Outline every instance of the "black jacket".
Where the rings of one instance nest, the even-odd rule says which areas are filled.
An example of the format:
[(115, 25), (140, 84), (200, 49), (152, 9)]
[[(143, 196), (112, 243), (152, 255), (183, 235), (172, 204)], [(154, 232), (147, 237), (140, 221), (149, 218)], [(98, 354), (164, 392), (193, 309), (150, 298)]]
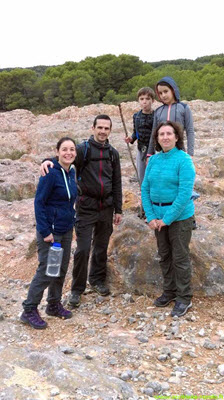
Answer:
[(119, 154), (117, 150), (110, 145), (108, 141), (103, 145), (95, 141), (93, 136), (91, 136), (88, 142), (89, 149), (87, 159), (84, 163), (85, 144), (83, 143), (77, 146), (77, 156), (75, 160), (75, 165), (77, 170), (78, 184), (80, 191), (76, 206), (77, 213), (87, 215), (95, 211), (100, 211), (109, 207), (113, 208), (115, 213), (122, 214), (122, 197), (121, 172)]
[(153, 123), (154, 112), (147, 114), (143, 113), (142, 110), (133, 115), (133, 124), (134, 130), (132, 136), (132, 143), (134, 143), (136, 139), (137, 141), (138, 139), (138, 150), (140, 150), (141, 151), (143, 147), (149, 148), (148, 147), (152, 131)]

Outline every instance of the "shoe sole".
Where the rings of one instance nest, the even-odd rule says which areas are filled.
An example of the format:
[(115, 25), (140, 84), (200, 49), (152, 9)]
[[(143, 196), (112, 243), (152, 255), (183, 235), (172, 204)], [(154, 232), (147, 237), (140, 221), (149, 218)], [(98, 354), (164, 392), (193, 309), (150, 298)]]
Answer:
[(28, 321), (21, 318), (20, 317), (20, 321), (25, 324), (30, 326), (35, 329), (40, 330), (46, 329), (48, 325), (47, 326), (47, 322), (45, 326), (41, 327), (39, 327), (35, 326)]
[(78, 308), (80, 306), (81, 302), (73, 304), (72, 303), (68, 303), (68, 305), (71, 309)]
[(172, 313), (171, 311), (171, 316), (174, 317), (175, 316), (180, 317), (186, 314), (188, 310), (192, 307), (192, 302), (191, 302), (182, 313), (177, 315), (178, 314), (172, 314)]
[(171, 299), (166, 303), (162, 305), (160, 304), (156, 304), (156, 300), (153, 304), (157, 307), (165, 307), (171, 303), (171, 302), (176, 300), (176, 298), (173, 298)]
[(62, 319), (68, 319), (72, 318), (73, 314), (72, 313), (69, 315), (65, 317), (66, 316), (63, 316), (52, 314), (46, 311), (45, 312), (46, 314), (50, 316), (55, 317)]
[(91, 287), (92, 290), (97, 293), (101, 296), (106, 296), (110, 295), (110, 291), (107, 293), (102, 293), (95, 288), (93, 287)]

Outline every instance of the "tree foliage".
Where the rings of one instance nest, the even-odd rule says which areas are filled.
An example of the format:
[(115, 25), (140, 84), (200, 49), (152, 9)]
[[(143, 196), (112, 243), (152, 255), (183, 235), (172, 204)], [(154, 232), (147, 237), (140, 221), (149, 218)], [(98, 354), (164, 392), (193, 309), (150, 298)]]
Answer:
[(25, 69), (17, 68), (0, 70), (0, 110), (12, 110), (16, 108), (25, 108), (37, 112), (52, 112), (71, 105), (82, 106), (102, 102), (109, 104), (117, 104), (122, 101), (131, 101), (136, 100), (136, 93), (142, 86), (149, 86), (154, 88), (159, 79), (168, 75), (172, 76), (180, 87), (181, 98), (186, 100), (201, 99), (209, 101), (224, 101), (224, 54), (201, 57), (194, 60), (182, 59), (149, 63), (141, 61), (138, 57), (124, 54), (118, 56), (107, 54), (96, 57), (88, 57), (80, 62), (69, 61), (62, 65), (50, 67), (40, 66)]

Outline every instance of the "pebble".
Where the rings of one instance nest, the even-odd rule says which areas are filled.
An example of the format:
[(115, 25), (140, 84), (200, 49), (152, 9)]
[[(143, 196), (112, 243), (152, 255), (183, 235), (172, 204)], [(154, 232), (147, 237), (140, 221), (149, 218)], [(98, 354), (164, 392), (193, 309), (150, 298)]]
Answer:
[(200, 331), (198, 333), (199, 336), (204, 337), (205, 335), (205, 331), (203, 327), (201, 330), (200, 328)]
[(180, 384), (181, 382), (180, 378), (176, 376), (173, 376), (169, 378), (168, 382), (174, 384)]
[(190, 357), (195, 358), (198, 356), (195, 354), (196, 353), (190, 350), (187, 350), (185, 353), (185, 355), (189, 356)]
[(112, 310), (108, 308), (104, 308), (102, 311), (103, 314), (108, 315), (112, 314)]
[(161, 353), (166, 354), (170, 356), (171, 352), (170, 348), (168, 347), (164, 347), (161, 349)]
[(97, 296), (95, 300), (96, 305), (97, 304), (101, 304), (106, 301), (106, 298), (102, 296)]
[(147, 395), (152, 396), (154, 392), (153, 388), (143, 388), (142, 391), (142, 393)]
[(196, 321), (196, 317), (194, 315), (188, 314), (187, 313), (186, 320), (188, 321), (195, 322)]
[(136, 338), (142, 343), (147, 343), (149, 339), (147, 336), (139, 335), (137, 335)]
[(92, 360), (93, 358), (94, 357), (89, 354), (86, 354), (85, 357), (87, 360)]
[(212, 341), (206, 340), (205, 341), (203, 345), (204, 348), (211, 350), (213, 350), (217, 348), (216, 344), (211, 342)]
[(178, 352), (176, 353), (171, 353), (171, 357), (170, 355), (171, 359), (175, 359), (179, 361), (182, 359), (182, 354)]
[(147, 383), (145, 387), (148, 388), (152, 388), (154, 392), (159, 393), (162, 389), (162, 387), (160, 383), (156, 381), (151, 381)]
[(162, 391), (162, 392), (166, 391), (170, 389), (170, 384), (169, 386), (168, 382), (163, 382), (161, 383)]
[(168, 358), (169, 357), (165, 354), (162, 354), (158, 355), (157, 359), (160, 361), (166, 361)]
[(7, 234), (9, 235), (5, 235), (5, 240), (7, 241), (11, 241), (15, 239), (15, 236), (12, 234)]
[(123, 372), (122, 372), (120, 376), (121, 379), (125, 381), (126, 381), (132, 378), (132, 371), (128, 370)]
[(75, 351), (72, 347), (66, 346), (60, 346), (59, 348), (61, 352), (63, 352), (65, 354), (71, 354), (75, 352)]
[(108, 363), (110, 364), (108, 365), (116, 365), (117, 363), (117, 359), (114, 357), (112, 357), (110, 358)]
[(128, 320), (129, 324), (132, 324), (136, 322), (136, 318), (132, 317), (129, 317)]
[(165, 325), (161, 325), (160, 328), (161, 332), (163, 332), (163, 333), (167, 330), (167, 326)]
[(122, 295), (122, 298), (127, 302), (134, 303), (135, 302), (131, 294), (126, 293)]
[(115, 323), (119, 320), (116, 318), (117, 317), (113, 315), (110, 319), (111, 324), (112, 323)]
[(222, 364), (218, 366), (218, 373), (222, 376), (224, 376), (224, 364)]
[(50, 393), (52, 397), (53, 395), (53, 397), (59, 395), (60, 394), (60, 390), (56, 388), (52, 388), (54, 389), (51, 389)]

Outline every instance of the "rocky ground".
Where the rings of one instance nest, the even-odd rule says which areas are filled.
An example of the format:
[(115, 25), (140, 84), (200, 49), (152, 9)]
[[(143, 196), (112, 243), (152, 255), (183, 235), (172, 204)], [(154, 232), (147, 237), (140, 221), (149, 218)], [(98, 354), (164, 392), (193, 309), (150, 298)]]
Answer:
[[(133, 295), (114, 291), (111, 296), (104, 298), (88, 289), (82, 297), (81, 306), (74, 311), (73, 318), (69, 320), (62, 320), (48, 316), (44, 313), (45, 301), (41, 304), (40, 313), (49, 324), (45, 331), (36, 331), (20, 322), (21, 302), (26, 296), (28, 284), (25, 280), (1, 276), (0, 347), (0, 366), (1, 370), (0, 389), (0, 400), (50, 400), (55, 399), (66, 400), (107, 400), (124, 399), (135, 400), (157, 398), (171, 398), (175, 395), (182, 395), (186, 398), (194, 397), (198, 398), (224, 395), (224, 305), (223, 298), (217, 297), (210, 298), (195, 296), (193, 307), (184, 317), (177, 319), (170, 316), (171, 306), (160, 309), (153, 306), (153, 297)], [(66, 281), (64, 303), (66, 303), (69, 292), (71, 268)]]
[[(0, 133), (1, 137), (0, 164), (0, 400), (142, 400), (180, 396), (184, 398), (222, 398), (224, 394), (224, 227), (224, 159), (223, 155), (224, 133), (224, 102), (206, 102), (197, 100), (189, 103), (194, 115), (196, 135), (196, 150), (194, 160), (197, 169), (196, 190), (202, 195), (196, 203), (196, 217), (198, 228), (193, 234), (191, 244), (194, 296), (192, 309), (181, 319), (170, 318), (171, 306), (160, 309), (153, 307), (153, 299), (161, 293), (161, 280), (154, 236), (145, 223), (137, 217), (137, 209), (140, 203), (140, 193), (123, 138), (123, 132), (117, 106), (95, 105), (81, 108), (70, 107), (50, 116), (36, 116), (25, 110), (17, 110), (0, 115)], [(114, 123), (110, 142), (120, 151), (124, 194), (124, 213), (122, 225), (114, 230), (110, 245), (108, 262), (112, 295), (105, 298), (99, 296), (88, 288), (79, 308), (75, 310), (72, 319), (65, 321), (45, 315), (45, 298), (40, 307), (41, 314), (48, 323), (48, 328), (43, 331), (36, 331), (20, 322), (19, 318), (29, 285), (37, 265), (35, 238), (35, 223), (33, 209), (33, 198), (39, 175), (39, 164), (43, 158), (53, 154), (54, 145), (60, 137), (69, 134), (79, 141), (88, 137), (94, 116), (100, 113), (110, 114)], [(128, 130), (132, 128), (132, 113), (138, 109), (137, 103), (122, 104)], [(72, 260), (66, 280), (63, 301), (67, 302), (71, 281)], [(134, 157), (136, 148), (132, 147)]]

